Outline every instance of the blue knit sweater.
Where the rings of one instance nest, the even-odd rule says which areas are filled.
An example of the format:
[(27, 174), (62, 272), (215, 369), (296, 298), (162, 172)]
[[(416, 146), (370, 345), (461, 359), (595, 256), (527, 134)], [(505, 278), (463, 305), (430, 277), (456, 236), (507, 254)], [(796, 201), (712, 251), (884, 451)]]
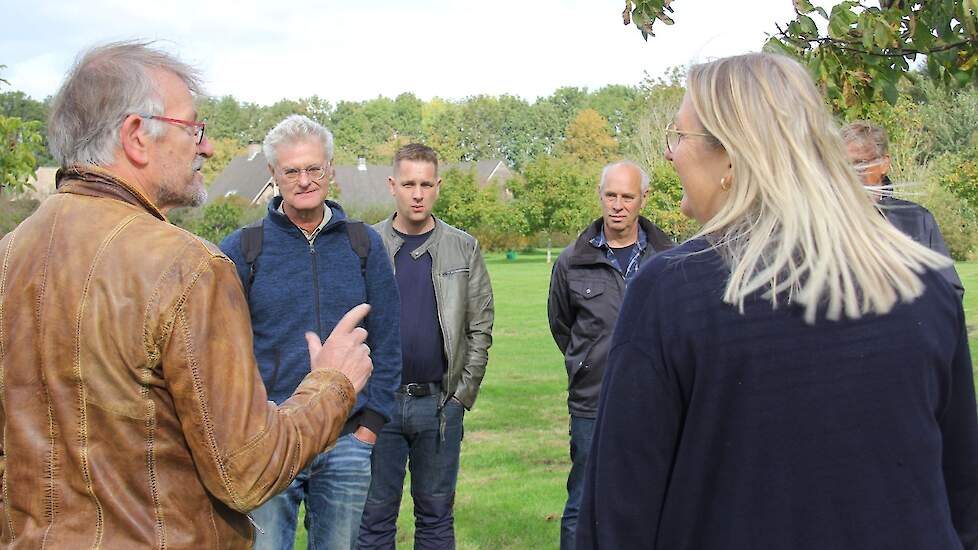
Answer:
[[(325, 339), (342, 316), (359, 303), (368, 303), (372, 306), (365, 325), (375, 371), (358, 399), (344, 432), (352, 431), (362, 424), (377, 433), (391, 415), (395, 391), (400, 382), (401, 368), (399, 329), (399, 296), (391, 267), (381, 237), (367, 225), (371, 243), (367, 264), (366, 287), (360, 269), (360, 260), (351, 247), (346, 230), (346, 215), (338, 204), (327, 200), (333, 216), (311, 245), (300, 229), (278, 210), (282, 197), (277, 197), (270, 202), (264, 223), (262, 252), (255, 262), (255, 274), (248, 296), (254, 339), (254, 349), (259, 369), (270, 399), (279, 404), (289, 398), (310, 369), (305, 331), (313, 331)], [(243, 259), (240, 228), (221, 242), (220, 247), (235, 263), (243, 284), (247, 286), (249, 267)]]

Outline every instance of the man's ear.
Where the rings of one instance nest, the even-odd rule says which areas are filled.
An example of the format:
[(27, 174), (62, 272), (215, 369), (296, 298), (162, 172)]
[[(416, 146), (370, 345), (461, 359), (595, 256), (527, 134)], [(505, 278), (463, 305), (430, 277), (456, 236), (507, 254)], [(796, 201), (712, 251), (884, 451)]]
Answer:
[(889, 173), (892, 163), (892, 158), (888, 153), (882, 157), (880, 167), (882, 175), (885, 176)]
[(130, 163), (138, 167), (145, 167), (149, 162), (149, 152), (150, 142), (154, 139), (146, 132), (145, 121), (142, 117), (136, 115), (129, 115), (124, 120), (120, 129), (120, 141), (121, 147), (126, 157)]
[(393, 177), (388, 177), (388, 180), (390, 192), (393, 197), (395, 194), (395, 189), (396, 183)]

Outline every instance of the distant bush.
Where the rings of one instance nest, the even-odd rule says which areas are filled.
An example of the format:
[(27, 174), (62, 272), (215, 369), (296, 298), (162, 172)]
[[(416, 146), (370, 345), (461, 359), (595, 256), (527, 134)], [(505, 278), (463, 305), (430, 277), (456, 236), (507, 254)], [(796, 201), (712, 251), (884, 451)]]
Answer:
[(978, 184), (978, 162), (961, 155), (947, 154), (940, 157), (928, 165), (917, 170), (918, 177), (911, 179), (923, 183), (918, 196), (907, 197), (931, 210), (938, 223), (952, 257), (956, 260), (962, 261), (975, 259), (978, 248)]
[(235, 230), (261, 218), (265, 214), (266, 210), (264, 206), (252, 206), (244, 199), (238, 196), (232, 196), (219, 198), (203, 207), (174, 209), (168, 216), (171, 222), (215, 244), (219, 244), (224, 238)]
[(938, 182), (944, 187), (969, 203), (972, 208), (978, 209), (978, 145), (973, 145), (956, 153), (949, 153), (941, 156), (936, 160)]
[(38, 200), (29, 198), (18, 198), (11, 200), (4, 192), (0, 196), (0, 237), (2, 237), (11, 231), (37, 209), (39, 202)]

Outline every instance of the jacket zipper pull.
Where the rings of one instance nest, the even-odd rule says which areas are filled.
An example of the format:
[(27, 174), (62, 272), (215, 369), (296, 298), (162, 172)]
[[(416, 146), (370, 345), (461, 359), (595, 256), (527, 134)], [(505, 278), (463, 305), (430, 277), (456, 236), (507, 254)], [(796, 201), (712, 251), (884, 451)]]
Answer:
[(251, 516), (250, 514), (246, 514), (246, 516), (251, 524), (252, 524), (259, 533), (263, 535), (266, 534), (264, 530), (257, 524)]

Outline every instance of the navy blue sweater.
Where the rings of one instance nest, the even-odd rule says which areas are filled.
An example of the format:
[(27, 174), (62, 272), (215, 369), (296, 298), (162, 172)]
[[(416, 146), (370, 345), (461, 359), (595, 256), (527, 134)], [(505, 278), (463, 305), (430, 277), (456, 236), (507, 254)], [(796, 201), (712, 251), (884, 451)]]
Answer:
[[(264, 223), (262, 251), (256, 262), (256, 272), (248, 295), (254, 338), (254, 348), (259, 370), (271, 400), (280, 403), (289, 398), (310, 369), (308, 347), (304, 337), (305, 331), (313, 331), (325, 339), (343, 315), (357, 304), (368, 303), (372, 306), (366, 322), (374, 370), (369, 382), (358, 398), (345, 431), (364, 425), (376, 433), (391, 416), (395, 391), (400, 382), (401, 366), (399, 330), (399, 296), (391, 267), (381, 237), (367, 225), (371, 246), (367, 262), (366, 287), (360, 269), (360, 260), (351, 247), (346, 231), (346, 216), (338, 204), (326, 201), (333, 215), (311, 246), (302, 231), (277, 210), (282, 198), (276, 197), (269, 204), (269, 211)], [(249, 270), (241, 250), (241, 230), (237, 230), (222, 241), (220, 247), (235, 263), (243, 284), (247, 285)]]
[(745, 315), (720, 300), (729, 271), (703, 240), (694, 240), (650, 260), (627, 291), (614, 336), (600, 401), (577, 535), (578, 549), (626, 550), (631, 549), (978, 549), (978, 428), (973, 377), (962, 308), (950, 285), (934, 271), (923, 274), (926, 292), (911, 304), (899, 304), (887, 315), (805, 325), (800, 308), (783, 305), (776, 310), (758, 296), (745, 302)]

